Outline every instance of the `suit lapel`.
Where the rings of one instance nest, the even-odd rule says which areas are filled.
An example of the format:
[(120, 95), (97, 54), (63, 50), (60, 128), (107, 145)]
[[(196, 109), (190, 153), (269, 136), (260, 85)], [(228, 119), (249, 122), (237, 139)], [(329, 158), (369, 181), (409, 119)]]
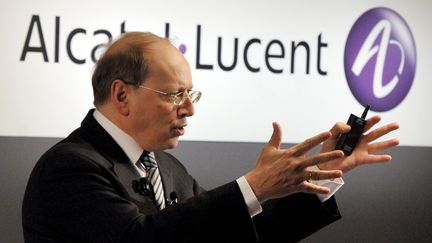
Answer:
[(172, 167), (168, 164), (171, 163), (167, 160), (163, 159), (162, 152), (155, 152), (156, 161), (157, 161), (159, 169), (159, 173), (160, 173), (164, 191), (165, 199), (170, 198), (170, 193), (173, 192), (173, 184)]
[(111, 164), (109, 169), (117, 176), (118, 180), (129, 196), (129, 199), (134, 202), (142, 213), (147, 214), (153, 213), (157, 211), (157, 208), (148, 196), (141, 195), (133, 190), (132, 185), (132, 181), (140, 178), (140, 174), (136, 170), (125, 153), (109, 134), (105, 131), (99, 123), (94, 119), (93, 115), (94, 109), (90, 110), (77, 131), (79, 136), (90, 143), (97, 151), (99, 153), (107, 159)]
[(83, 121), (79, 130), (79, 136), (87, 141), (101, 154), (109, 160), (116, 163), (128, 163), (129, 160), (125, 153), (109, 134), (103, 128), (95, 119), (93, 116), (94, 109), (91, 109)]

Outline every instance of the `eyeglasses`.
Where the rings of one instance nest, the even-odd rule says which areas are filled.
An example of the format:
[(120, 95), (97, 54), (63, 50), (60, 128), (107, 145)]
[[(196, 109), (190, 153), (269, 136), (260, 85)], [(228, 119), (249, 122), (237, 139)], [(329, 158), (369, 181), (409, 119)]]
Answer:
[(186, 90), (175, 93), (168, 93), (141, 85), (136, 85), (135, 83), (122, 81), (124, 82), (124, 83), (129, 85), (133, 85), (137, 87), (155, 92), (160, 94), (169, 98), (171, 103), (172, 103), (179, 106), (183, 104), (186, 100), (186, 98), (190, 98), (190, 99), (193, 104), (197, 103), (200, 99), (202, 94), (200, 91)]
[[(137, 86), (137, 87), (152, 91), (168, 97), (169, 97), (171, 103), (175, 105), (181, 105), (185, 102), (187, 98), (190, 98), (191, 102), (194, 104), (198, 102), (201, 97), (202, 93), (199, 91), (186, 90), (175, 93), (168, 93), (154, 89), (141, 85)], [(130, 83), (126, 83), (126, 84), (135, 85), (135, 84)]]

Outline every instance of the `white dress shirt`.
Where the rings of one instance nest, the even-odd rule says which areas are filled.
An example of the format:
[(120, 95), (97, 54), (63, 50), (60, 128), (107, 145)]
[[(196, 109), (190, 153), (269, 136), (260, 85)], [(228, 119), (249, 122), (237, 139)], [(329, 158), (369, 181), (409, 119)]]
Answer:
[(135, 163), (138, 161), (144, 150), (138, 145), (134, 139), (118, 127), (96, 109), (93, 114), (95, 119), (108, 133), (115, 141), (121, 148), (125, 153), (136, 170), (142, 177), (146, 176), (145, 172), (137, 167)]

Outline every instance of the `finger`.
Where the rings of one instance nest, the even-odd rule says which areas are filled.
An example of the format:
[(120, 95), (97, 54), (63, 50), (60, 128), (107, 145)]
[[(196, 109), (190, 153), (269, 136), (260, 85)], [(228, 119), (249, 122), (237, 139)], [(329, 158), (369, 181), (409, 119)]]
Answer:
[(340, 135), (341, 134), (349, 132), (351, 128), (350, 126), (346, 124), (341, 122), (337, 122), (330, 130), (330, 131), (332, 134), (331, 138), (338, 138)]
[(363, 132), (365, 132), (369, 130), (382, 119), (381, 118), (379, 115), (376, 115), (368, 119), (367, 120), (366, 125), (363, 130)]
[(300, 167), (301, 169), (304, 168), (311, 166), (316, 165), (333, 160), (341, 158), (345, 155), (344, 154), (341, 150), (336, 150), (334, 151), (328, 152), (316, 154), (316, 155), (308, 157), (308, 158), (301, 162)]
[(295, 156), (298, 156), (303, 154), (310, 150), (312, 148), (331, 137), (332, 134), (329, 132), (324, 132), (322, 133), (317, 135), (308, 139), (307, 139), (301, 143), (298, 144), (290, 148), (288, 151), (292, 152)]
[(397, 146), (399, 143), (399, 139), (390, 139), (392, 140), (381, 141), (383, 142), (378, 142), (370, 144), (369, 143), (368, 152), (371, 154), (373, 154), (382, 150), (384, 150), (393, 147)]
[(282, 130), (280, 126), (277, 122), (273, 122), (272, 124), (273, 128), (273, 132), (271, 137), (268, 143), (270, 145), (278, 149), (280, 149), (280, 146), (282, 138)]
[(399, 128), (399, 124), (397, 123), (391, 123), (384, 126), (378, 128), (372, 131), (365, 135), (364, 139), (366, 140), (364, 141), (370, 142), (376, 140), (376, 139), (385, 135), (390, 132), (395, 130)]
[(326, 187), (316, 185), (312, 183), (305, 181), (302, 185), (301, 191), (312, 194), (328, 194), (330, 191), (330, 189)]
[(369, 155), (365, 160), (363, 163), (364, 164), (373, 164), (387, 162), (391, 160), (393, 158), (389, 155), (386, 154), (382, 155)]
[(342, 177), (343, 173), (342, 171), (338, 170), (318, 170), (316, 171), (305, 171), (304, 173), (304, 177), (306, 181), (315, 180), (315, 181), (320, 180), (333, 179)]

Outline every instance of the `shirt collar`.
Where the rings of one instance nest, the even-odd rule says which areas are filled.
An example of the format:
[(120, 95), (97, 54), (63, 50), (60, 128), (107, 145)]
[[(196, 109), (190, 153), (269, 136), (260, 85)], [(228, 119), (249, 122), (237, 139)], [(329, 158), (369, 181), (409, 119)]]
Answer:
[(143, 150), (136, 142), (133, 138), (126, 133), (113, 123), (100, 112), (96, 109), (93, 114), (95, 119), (108, 133), (115, 141), (121, 148), (125, 153), (132, 163), (135, 163), (140, 157), (143, 152)]

